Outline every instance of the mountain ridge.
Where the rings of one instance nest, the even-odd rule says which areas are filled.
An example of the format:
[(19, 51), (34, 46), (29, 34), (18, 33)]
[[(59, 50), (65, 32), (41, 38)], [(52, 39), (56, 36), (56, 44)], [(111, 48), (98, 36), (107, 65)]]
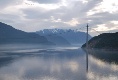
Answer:
[[(37, 34), (44, 36), (50, 36), (55, 35), (60, 36), (67, 40), (69, 43), (74, 44), (82, 44), (86, 42), (86, 33), (84, 32), (82, 32), (70, 29), (46, 29), (42, 30), (36, 31)], [(89, 40), (91, 38), (90, 34), (89, 36)]]
[(47, 44), (52, 44), (54, 43), (50, 42), (44, 37), (34, 33), (29, 33), (16, 29), (11, 26), (4, 23), (0, 22), (0, 44), (15, 43), (32, 43)]
[[(88, 47), (91, 48), (105, 49), (118, 50), (118, 32), (114, 33), (104, 33), (94, 37), (88, 41)], [(86, 44), (84, 44), (83, 43), (82, 48), (86, 47)]]

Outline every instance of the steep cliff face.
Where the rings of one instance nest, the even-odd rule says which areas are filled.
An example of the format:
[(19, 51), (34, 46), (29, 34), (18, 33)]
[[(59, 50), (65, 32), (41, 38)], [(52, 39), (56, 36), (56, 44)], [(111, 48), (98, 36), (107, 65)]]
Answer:
[[(118, 51), (118, 32), (114, 33), (104, 33), (94, 37), (93, 38), (89, 40), (88, 45), (89, 43), (88, 47), (90, 48), (94, 48), (107, 49), (117, 49)], [(86, 47), (86, 44), (85, 44), (81, 46), (84, 47), (82, 48)]]
[(44, 37), (34, 33), (30, 33), (24, 32), (20, 30), (18, 30), (9, 25), (8, 25), (4, 23), (1, 23), (0, 21), (0, 44), (9, 43), (33, 43), (48, 44), (53, 44), (50, 42)]

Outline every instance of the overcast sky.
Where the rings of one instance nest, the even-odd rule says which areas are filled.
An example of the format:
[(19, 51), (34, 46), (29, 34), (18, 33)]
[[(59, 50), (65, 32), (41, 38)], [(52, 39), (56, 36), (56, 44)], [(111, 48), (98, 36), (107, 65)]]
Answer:
[(81, 31), (85, 31), (86, 29), (86, 25), (88, 22), (90, 27), (89, 31), (91, 35), (97, 35), (97, 34), (93, 29), (100, 32), (100, 33), (107, 32), (114, 32), (118, 31), (118, 0), (0, 0), (0, 22), (3, 22), (12, 26), (17, 29), (24, 30), (22, 31), (32, 32), (44, 29), (48, 29), (57, 28), (67, 29), (71, 28), (74, 29), (78, 29)]

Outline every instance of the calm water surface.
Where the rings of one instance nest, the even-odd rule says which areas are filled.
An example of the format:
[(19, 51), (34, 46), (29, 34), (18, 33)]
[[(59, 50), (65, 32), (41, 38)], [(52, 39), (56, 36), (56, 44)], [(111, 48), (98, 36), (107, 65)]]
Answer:
[(118, 80), (118, 52), (104, 51), (97, 50), (93, 51), (89, 51), (88, 62), (88, 73), (86, 70), (86, 54), (81, 48), (77, 47), (54, 47), (48, 46), (28, 45), (23, 44), (21, 45), (17, 45), (13, 44), (11, 45), (0, 45), (0, 80)]

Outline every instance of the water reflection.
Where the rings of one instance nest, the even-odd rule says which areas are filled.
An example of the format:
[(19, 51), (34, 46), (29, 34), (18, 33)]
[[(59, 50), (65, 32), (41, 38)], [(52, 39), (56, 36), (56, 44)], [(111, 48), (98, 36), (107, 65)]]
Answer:
[(88, 80), (118, 80), (118, 63), (117, 65), (118, 61), (118, 52), (116, 51), (111, 51), (97, 50), (89, 50), (89, 57), (88, 55), (89, 59), (89, 67), (88, 76)]
[[(7, 63), (4, 65), (0, 63), (1, 67), (0, 68), (0, 80), (86, 80), (85, 62), (85, 53), (80, 49), (73, 47), (68, 47), (46, 48), (47, 49), (41, 48), (36, 47), (31, 49), (26, 48), (25, 51), (20, 48), (16, 49), (6, 50), (2, 48), (1, 55), (0, 59), (4, 57)], [(5, 62), (3, 59), (1, 62)], [(11, 59), (6, 59), (10, 57)]]
[(89, 53), (93, 56), (97, 58), (102, 60), (102, 61), (110, 63), (114, 63), (118, 64), (118, 51), (111, 51), (101, 50), (97, 49), (99, 50), (95, 49), (97, 50), (89, 50)]
[(118, 80), (118, 71), (117, 56), (118, 58), (117, 52), (113, 52), (96, 50), (89, 50), (88, 61), (88, 72), (86, 72), (86, 54), (84, 51), (77, 47), (54, 47), (50, 46), (50, 47), (45, 46), (31, 45), (2, 45), (4, 46), (0, 46), (0, 80)]

